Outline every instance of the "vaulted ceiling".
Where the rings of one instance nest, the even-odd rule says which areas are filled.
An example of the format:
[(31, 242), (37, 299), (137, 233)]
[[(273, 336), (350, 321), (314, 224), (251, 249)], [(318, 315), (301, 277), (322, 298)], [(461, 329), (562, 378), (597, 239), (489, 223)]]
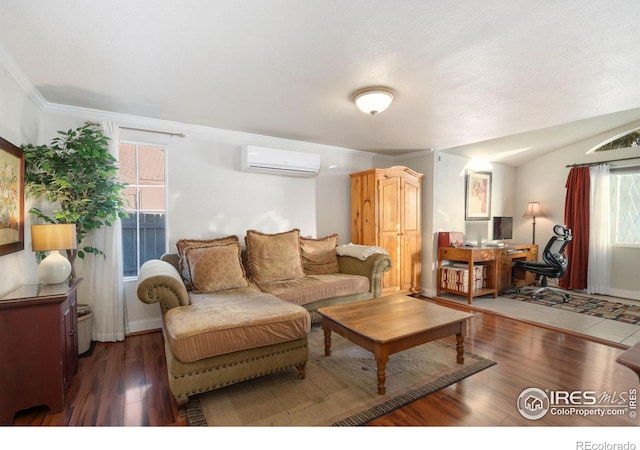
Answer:
[[(31, 84), (47, 103), (82, 107), (396, 155), (429, 148), (487, 157), (516, 166), (530, 157), (640, 119), (640, 10), (635, 0), (491, 0), (484, 2), (469, 0), (119, 0), (92, 2), (83, 0), (2, 0), (0, 19), (0, 55)], [(396, 90), (396, 99), (387, 111), (370, 117), (356, 109), (350, 98), (354, 90), (371, 85), (386, 85)]]

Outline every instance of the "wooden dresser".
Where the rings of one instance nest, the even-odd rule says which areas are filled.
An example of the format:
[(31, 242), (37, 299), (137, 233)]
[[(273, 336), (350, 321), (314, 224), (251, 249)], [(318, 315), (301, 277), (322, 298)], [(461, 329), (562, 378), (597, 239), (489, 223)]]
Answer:
[(34, 284), (24, 285), (0, 299), (0, 424), (11, 424), (15, 413), (24, 409), (42, 405), (48, 406), (51, 413), (62, 412), (65, 396), (78, 363), (77, 308), (77, 287), (81, 278), (60, 284), (41, 286)]
[(391, 269), (383, 275), (382, 295), (396, 293), (421, 293), (421, 211), (422, 197), (421, 192), (423, 175), (403, 166), (396, 166), (385, 169), (374, 169), (350, 174), (351, 182), (351, 242), (355, 244), (379, 246), (387, 250), (391, 260)]

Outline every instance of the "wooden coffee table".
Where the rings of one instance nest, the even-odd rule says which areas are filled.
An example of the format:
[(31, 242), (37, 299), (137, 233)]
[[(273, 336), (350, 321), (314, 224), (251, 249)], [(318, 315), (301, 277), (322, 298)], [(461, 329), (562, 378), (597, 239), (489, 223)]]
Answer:
[(466, 335), (467, 321), (473, 314), (437, 305), (420, 299), (401, 295), (393, 295), (374, 299), (342, 305), (319, 308), (318, 312), (322, 317), (325, 345), (325, 356), (331, 356), (331, 332), (334, 332), (374, 354), (377, 364), (378, 394), (385, 395), (386, 367), (390, 355), (434, 340), (456, 334), (457, 363), (464, 363), (464, 336)]

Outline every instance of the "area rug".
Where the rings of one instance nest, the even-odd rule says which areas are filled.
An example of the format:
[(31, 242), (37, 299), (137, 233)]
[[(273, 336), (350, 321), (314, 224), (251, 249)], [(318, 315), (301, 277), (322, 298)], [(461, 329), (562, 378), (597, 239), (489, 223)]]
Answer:
[(332, 334), (332, 356), (324, 356), (323, 332), (321, 327), (313, 326), (309, 338), (309, 360), (307, 364), (305, 380), (297, 378), (297, 371), (293, 369), (265, 376), (192, 397), (187, 406), (187, 420), (190, 426), (353, 426), (363, 425), (411, 402), (426, 396), (492, 366), (495, 362), (466, 351), (464, 364), (457, 364), (455, 346), (442, 341), (436, 341), (392, 355), (387, 365), (386, 395), (377, 395), (377, 369), (373, 354), (355, 345), (336, 334)]
[(500, 293), (502, 297), (528, 302), (541, 305), (584, 314), (636, 325), (640, 324), (640, 304), (636, 306), (610, 300), (598, 299), (584, 295), (571, 293), (571, 298), (564, 302), (560, 296), (549, 293), (543, 293), (534, 300), (531, 296), (532, 288), (527, 288), (518, 293)]

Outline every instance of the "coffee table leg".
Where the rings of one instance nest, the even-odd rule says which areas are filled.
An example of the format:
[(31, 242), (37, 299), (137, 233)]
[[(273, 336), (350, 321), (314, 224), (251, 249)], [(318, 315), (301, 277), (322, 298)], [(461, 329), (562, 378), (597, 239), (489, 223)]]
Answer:
[(325, 351), (325, 356), (331, 356), (331, 330), (323, 324), (324, 337)]
[(378, 394), (383, 396), (386, 392), (386, 367), (389, 357), (385, 354), (376, 355), (377, 370), (377, 374)]
[(387, 373), (387, 364), (389, 361), (389, 350), (386, 345), (382, 344), (376, 344), (373, 350), (373, 355), (376, 359), (376, 364), (378, 367), (378, 394), (384, 395), (386, 391)]
[(464, 363), (464, 335), (461, 333), (457, 334), (456, 335), (456, 343), (457, 359), (457, 363), (461, 363), (460, 364)]

